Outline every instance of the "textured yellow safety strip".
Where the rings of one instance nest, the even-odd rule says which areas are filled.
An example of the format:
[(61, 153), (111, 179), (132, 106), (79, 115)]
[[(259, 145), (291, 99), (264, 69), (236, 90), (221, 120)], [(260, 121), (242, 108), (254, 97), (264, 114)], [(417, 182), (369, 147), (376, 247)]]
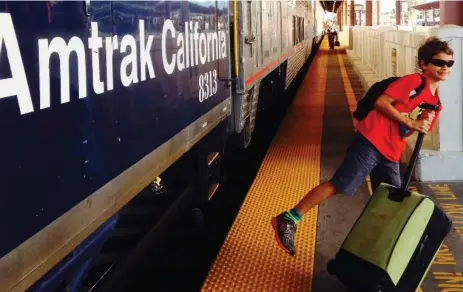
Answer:
[(307, 74), (301, 87), (266, 155), (246, 198), (200, 291), (311, 291), (315, 251), (318, 207), (314, 208), (304, 216), (303, 220), (299, 223), (296, 235), (296, 243), (297, 252), (295, 256), (291, 256), (278, 246), (271, 223), (271, 217), (291, 208), (311, 189), (319, 184), (322, 130), (328, 57), (324, 52), (328, 47), (327, 42), (324, 41)]

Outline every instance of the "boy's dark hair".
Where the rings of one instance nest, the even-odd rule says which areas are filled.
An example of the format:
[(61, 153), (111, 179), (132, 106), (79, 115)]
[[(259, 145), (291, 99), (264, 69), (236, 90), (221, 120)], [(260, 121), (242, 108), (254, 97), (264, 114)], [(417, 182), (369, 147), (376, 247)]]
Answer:
[(438, 37), (429, 37), (424, 44), (419, 47), (418, 52), (418, 65), (422, 70), (421, 65), (421, 61), (422, 59), (427, 66), (429, 60), (431, 60), (433, 56), (440, 53), (444, 53), (448, 55), (452, 55), (453, 57), (454, 51), (449, 47), (448, 42), (440, 40)]

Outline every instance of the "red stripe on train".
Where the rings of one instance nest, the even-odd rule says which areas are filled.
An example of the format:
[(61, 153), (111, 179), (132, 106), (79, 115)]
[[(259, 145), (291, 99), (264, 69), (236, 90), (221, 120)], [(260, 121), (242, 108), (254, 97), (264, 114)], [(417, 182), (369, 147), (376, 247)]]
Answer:
[(247, 80), (246, 79), (245, 85), (247, 86), (253, 82), (257, 79), (261, 77), (264, 73), (268, 71), (279, 63), (283, 61), (291, 54), (295, 51), (302, 47), (303, 43), (300, 43), (291, 49), (286, 53), (285, 54), (278, 57), (277, 60), (276, 60), (264, 68), (262, 69), (252, 76)]

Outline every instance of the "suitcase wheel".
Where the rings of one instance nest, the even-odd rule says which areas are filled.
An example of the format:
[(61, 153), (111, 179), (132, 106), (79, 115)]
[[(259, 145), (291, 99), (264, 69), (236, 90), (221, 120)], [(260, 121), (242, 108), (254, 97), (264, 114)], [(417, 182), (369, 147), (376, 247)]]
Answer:
[(327, 269), (328, 273), (332, 275), (336, 275), (336, 272), (337, 268), (336, 270), (337, 264), (336, 266), (336, 261), (337, 260), (333, 259), (329, 261), (327, 265)]
[(381, 285), (377, 285), (375, 289), (375, 292), (384, 292), (386, 291), (385, 287)]

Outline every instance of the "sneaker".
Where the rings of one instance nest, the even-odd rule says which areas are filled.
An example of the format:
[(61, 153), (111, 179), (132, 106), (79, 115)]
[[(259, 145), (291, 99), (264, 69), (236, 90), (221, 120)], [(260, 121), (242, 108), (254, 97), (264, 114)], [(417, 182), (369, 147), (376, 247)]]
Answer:
[(286, 212), (272, 218), (271, 222), (275, 233), (275, 237), (278, 244), (282, 248), (291, 255), (295, 255), (296, 251), (294, 244), (294, 241), (296, 229), (296, 225), (291, 221), (285, 217)]

